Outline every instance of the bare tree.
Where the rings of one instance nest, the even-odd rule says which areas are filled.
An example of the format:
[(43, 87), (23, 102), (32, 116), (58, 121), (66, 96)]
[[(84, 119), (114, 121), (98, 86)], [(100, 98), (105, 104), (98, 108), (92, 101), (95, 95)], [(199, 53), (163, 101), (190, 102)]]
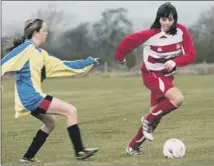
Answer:
[(71, 27), (71, 20), (74, 20), (74, 16), (72, 15), (68, 15), (65, 11), (58, 8), (57, 5), (53, 4), (49, 4), (47, 8), (45, 9), (39, 9), (34, 15), (33, 13), (33, 17), (38, 17), (42, 19), (47, 23), (48, 27), (49, 35), (48, 39), (53, 40), (59, 37), (60, 33), (58, 32), (61, 32)]
[(123, 37), (132, 31), (132, 24), (130, 20), (129, 20), (127, 16), (128, 10), (124, 8), (120, 8), (116, 9), (109, 9), (103, 12), (102, 15), (102, 19), (101, 19), (94, 24), (93, 23), (92, 37), (97, 44), (102, 54), (104, 54), (104, 58), (106, 62), (110, 64), (113, 58), (113, 54), (118, 44)]
[[(191, 27), (191, 31), (190, 31), (195, 42), (198, 47), (198, 53), (199, 59), (203, 59), (204, 62), (214, 62), (214, 54), (213, 56), (214, 50), (214, 10), (214, 2), (208, 9), (201, 12), (198, 19), (195, 24)], [(201, 57), (199, 56), (203, 56), (203, 58)], [(203, 53), (202, 51), (203, 49)]]
[(89, 35), (89, 28), (88, 30), (89, 23), (81, 23), (74, 28), (65, 32), (62, 36), (61, 40), (63, 40), (65, 45), (67, 45), (72, 51), (79, 52), (86, 50), (89, 48), (89, 38), (88, 33)]

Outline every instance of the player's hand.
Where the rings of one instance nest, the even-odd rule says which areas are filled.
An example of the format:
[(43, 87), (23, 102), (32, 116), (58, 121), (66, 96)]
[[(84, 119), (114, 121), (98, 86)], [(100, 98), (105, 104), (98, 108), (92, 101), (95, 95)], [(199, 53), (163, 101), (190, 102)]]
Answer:
[(165, 62), (164, 66), (166, 71), (169, 72), (171, 72), (172, 71), (175, 66), (176, 68), (176, 63), (174, 61), (170, 60), (167, 60), (169, 61)]
[(119, 63), (123, 65), (126, 65), (127, 64), (127, 60), (125, 59), (122, 61), (116, 61)]
[(96, 64), (99, 65), (99, 59), (101, 58), (94, 58)]

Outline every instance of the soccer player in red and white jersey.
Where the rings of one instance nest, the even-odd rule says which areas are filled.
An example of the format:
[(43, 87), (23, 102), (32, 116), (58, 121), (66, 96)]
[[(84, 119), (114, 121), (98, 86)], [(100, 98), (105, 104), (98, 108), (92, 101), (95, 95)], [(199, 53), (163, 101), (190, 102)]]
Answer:
[(178, 88), (173, 85), (173, 81), (174, 77), (173, 75), (176, 71), (176, 67), (182, 67), (193, 63), (196, 57), (196, 51), (193, 42), (189, 33), (187, 29), (184, 25), (177, 23), (178, 18), (176, 9), (171, 3), (167, 2), (160, 6), (157, 12), (155, 20), (150, 29), (145, 30), (135, 33), (133, 33), (125, 37), (119, 44), (116, 50), (115, 57), (116, 60), (124, 64), (126, 63), (125, 56), (134, 49), (138, 47), (144, 47), (143, 58), (143, 63), (141, 68), (142, 74), (142, 79), (144, 84), (151, 92), (150, 103), (151, 105), (149, 113), (144, 117), (141, 118), (142, 124), (139, 129), (137, 133), (131, 141), (126, 149), (126, 152), (131, 155), (138, 155), (140, 145), (147, 139), (151, 141), (154, 139), (152, 134), (162, 118), (164, 116), (181, 106), (184, 99), (183, 95)]

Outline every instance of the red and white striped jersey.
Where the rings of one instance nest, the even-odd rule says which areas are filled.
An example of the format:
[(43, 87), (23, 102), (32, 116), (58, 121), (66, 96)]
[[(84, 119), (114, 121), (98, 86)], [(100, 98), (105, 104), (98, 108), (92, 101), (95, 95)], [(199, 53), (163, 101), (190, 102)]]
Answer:
[(164, 64), (167, 60), (171, 59), (175, 62), (177, 67), (181, 67), (193, 63), (196, 57), (196, 51), (193, 42), (187, 28), (180, 24), (177, 24), (177, 34), (173, 35), (169, 35), (164, 32), (160, 29), (149, 29), (135, 33), (133, 33), (125, 37), (119, 44), (116, 50), (115, 57), (116, 60), (121, 61), (124, 59), (127, 54), (139, 46), (143, 46), (144, 50), (143, 52), (144, 62), (142, 68), (146, 69), (150, 71), (164, 71)]

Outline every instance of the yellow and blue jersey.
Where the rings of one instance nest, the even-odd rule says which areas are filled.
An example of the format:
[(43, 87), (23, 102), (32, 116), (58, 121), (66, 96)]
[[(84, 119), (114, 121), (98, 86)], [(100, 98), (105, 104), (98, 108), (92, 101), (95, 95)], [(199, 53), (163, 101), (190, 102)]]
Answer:
[(92, 67), (95, 62), (95, 58), (89, 57), (85, 60), (67, 61), (63, 61), (55, 57), (49, 55), (46, 51), (42, 49), (37, 47), (31, 40), (26, 40), (25, 42), (14, 49), (2, 59), (1, 63), (2, 69), (2, 75), (9, 72), (14, 72), (15, 76), (15, 112), (16, 110), (15, 119), (23, 115), (26, 115), (35, 110), (38, 106), (44, 99), (47, 95), (42, 91), (41, 82), (46, 78), (62, 76), (69, 76), (76, 75), (88, 72)]

